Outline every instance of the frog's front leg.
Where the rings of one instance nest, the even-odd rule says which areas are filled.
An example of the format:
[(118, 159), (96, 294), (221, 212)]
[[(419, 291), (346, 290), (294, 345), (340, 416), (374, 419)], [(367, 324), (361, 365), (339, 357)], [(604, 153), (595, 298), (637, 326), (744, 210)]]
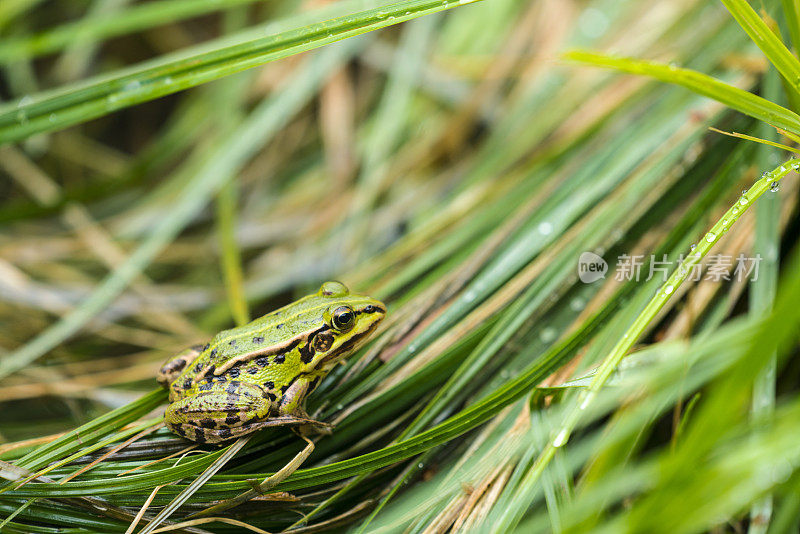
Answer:
[(202, 345), (195, 345), (182, 351), (167, 361), (159, 370), (156, 378), (158, 383), (163, 387), (167, 388), (202, 352), (205, 347)]
[(278, 412), (285, 416), (295, 416), (301, 418), (308, 419), (310, 425), (322, 429), (322, 433), (329, 433), (330, 424), (310, 419), (304, 408), (305, 402), (307, 397), (317, 386), (322, 379), (322, 375), (318, 373), (311, 373), (298, 376), (283, 394), (279, 402), (278, 408)]
[(196, 392), (179, 399), (169, 405), (165, 413), (165, 423), (174, 432), (198, 443), (217, 443), (242, 436), (263, 428), (274, 426), (301, 425), (314, 423), (308, 419), (291, 415), (276, 416), (275, 396), (257, 384), (238, 381), (202, 383)]

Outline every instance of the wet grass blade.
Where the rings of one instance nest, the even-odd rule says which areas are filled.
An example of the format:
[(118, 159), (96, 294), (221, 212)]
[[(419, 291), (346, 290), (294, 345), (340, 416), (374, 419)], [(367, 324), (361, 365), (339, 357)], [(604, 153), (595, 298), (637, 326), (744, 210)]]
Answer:
[(21, 140), (34, 134), (57, 130), (114, 112), (121, 109), (206, 83), (265, 63), (323, 46), (331, 43), (477, 0), (450, 2), (446, 0), (406, 0), (390, 6), (372, 9), (233, 45), (227, 44), (218, 48), (208, 45), (202, 47), (207, 51), (182, 53), (178, 57), (158, 60), (59, 90), (24, 97), (17, 102), (0, 106), (0, 144)]

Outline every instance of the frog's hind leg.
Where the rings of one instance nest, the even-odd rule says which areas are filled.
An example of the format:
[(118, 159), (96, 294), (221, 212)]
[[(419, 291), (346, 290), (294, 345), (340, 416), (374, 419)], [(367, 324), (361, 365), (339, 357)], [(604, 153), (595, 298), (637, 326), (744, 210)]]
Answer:
[(157, 374), (156, 380), (161, 386), (167, 388), (202, 352), (205, 346), (201, 345), (195, 345), (182, 351), (167, 361), (160, 369)]
[(243, 416), (229, 416), (224, 418), (208, 418), (200, 420), (199, 424), (186, 422), (177, 423), (171, 422), (166, 423), (171, 430), (176, 433), (198, 443), (219, 443), (246, 435), (264, 428), (283, 426), (298, 426), (313, 425), (318, 422), (313, 420), (291, 416), (282, 416), (260, 421), (251, 419), (234, 426), (228, 426), (227, 421)]
[(276, 395), (256, 384), (234, 380), (201, 383), (194, 394), (185, 396), (172, 402), (167, 408), (165, 415), (165, 424), (176, 433), (199, 443), (217, 443), (242, 436), (263, 428), (282, 426), (294, 426), (314, 424), (313, 420), (301, 416), (290, 414), (281, 415), (276, 413)]

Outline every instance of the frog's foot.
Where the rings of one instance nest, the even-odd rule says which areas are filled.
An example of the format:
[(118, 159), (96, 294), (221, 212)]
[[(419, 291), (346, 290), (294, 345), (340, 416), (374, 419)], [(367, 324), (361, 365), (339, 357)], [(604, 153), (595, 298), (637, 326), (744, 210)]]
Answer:
[(158, 383), (163, 387), (167, 388), (202, 352), (205, 347), (202, 345), (196, 345), (182, 351), (174, 356), (163, 365), (158, 372), (156, 378)]
[(299, 431), (303, 434), (313, 434), (329, 436), (332, 435), (332, 430), (334, 425), (325, 422), (309, 419), (309, 422), (299, 426)]
[(292, 416), (307, 421), (298, 427), (299, 432), (296, 432), (303, 437), (303, 434), (308, 434), (310, 433), (322, 435), (331, 435), (332, 433), (333, 424), (313, 419), (309, 416), (305, 410), (301, 408), (297, 408)]

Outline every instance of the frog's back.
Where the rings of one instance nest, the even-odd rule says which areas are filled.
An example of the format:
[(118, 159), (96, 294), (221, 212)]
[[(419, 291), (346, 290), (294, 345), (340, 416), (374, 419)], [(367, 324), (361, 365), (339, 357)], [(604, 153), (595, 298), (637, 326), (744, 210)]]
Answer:
[[(191, 389), (202, 378), (219, 375), (222, 369), (229, 370), (232, 362), (256, 360), (259, 355), (267, 356), (294, 348), (315, 331), (324, 326), (323, 314), (337, 298), (319, 292), (302, 298), (288, 305), (271, 312), (245, 325), (222, 331), (215, 335), (211, 341), (200, 349), (200, 353), (190, 366), (188, 366), (174, 382), (171, 388), (173, 396), (181, 396)], [(245, 377), (252, 380), (261, 380), (280, 379), (285, 370), (275, 367), (270, 371), (265, 364), (256, 374), (252, 365), (246, 369), (256, 375)]]

